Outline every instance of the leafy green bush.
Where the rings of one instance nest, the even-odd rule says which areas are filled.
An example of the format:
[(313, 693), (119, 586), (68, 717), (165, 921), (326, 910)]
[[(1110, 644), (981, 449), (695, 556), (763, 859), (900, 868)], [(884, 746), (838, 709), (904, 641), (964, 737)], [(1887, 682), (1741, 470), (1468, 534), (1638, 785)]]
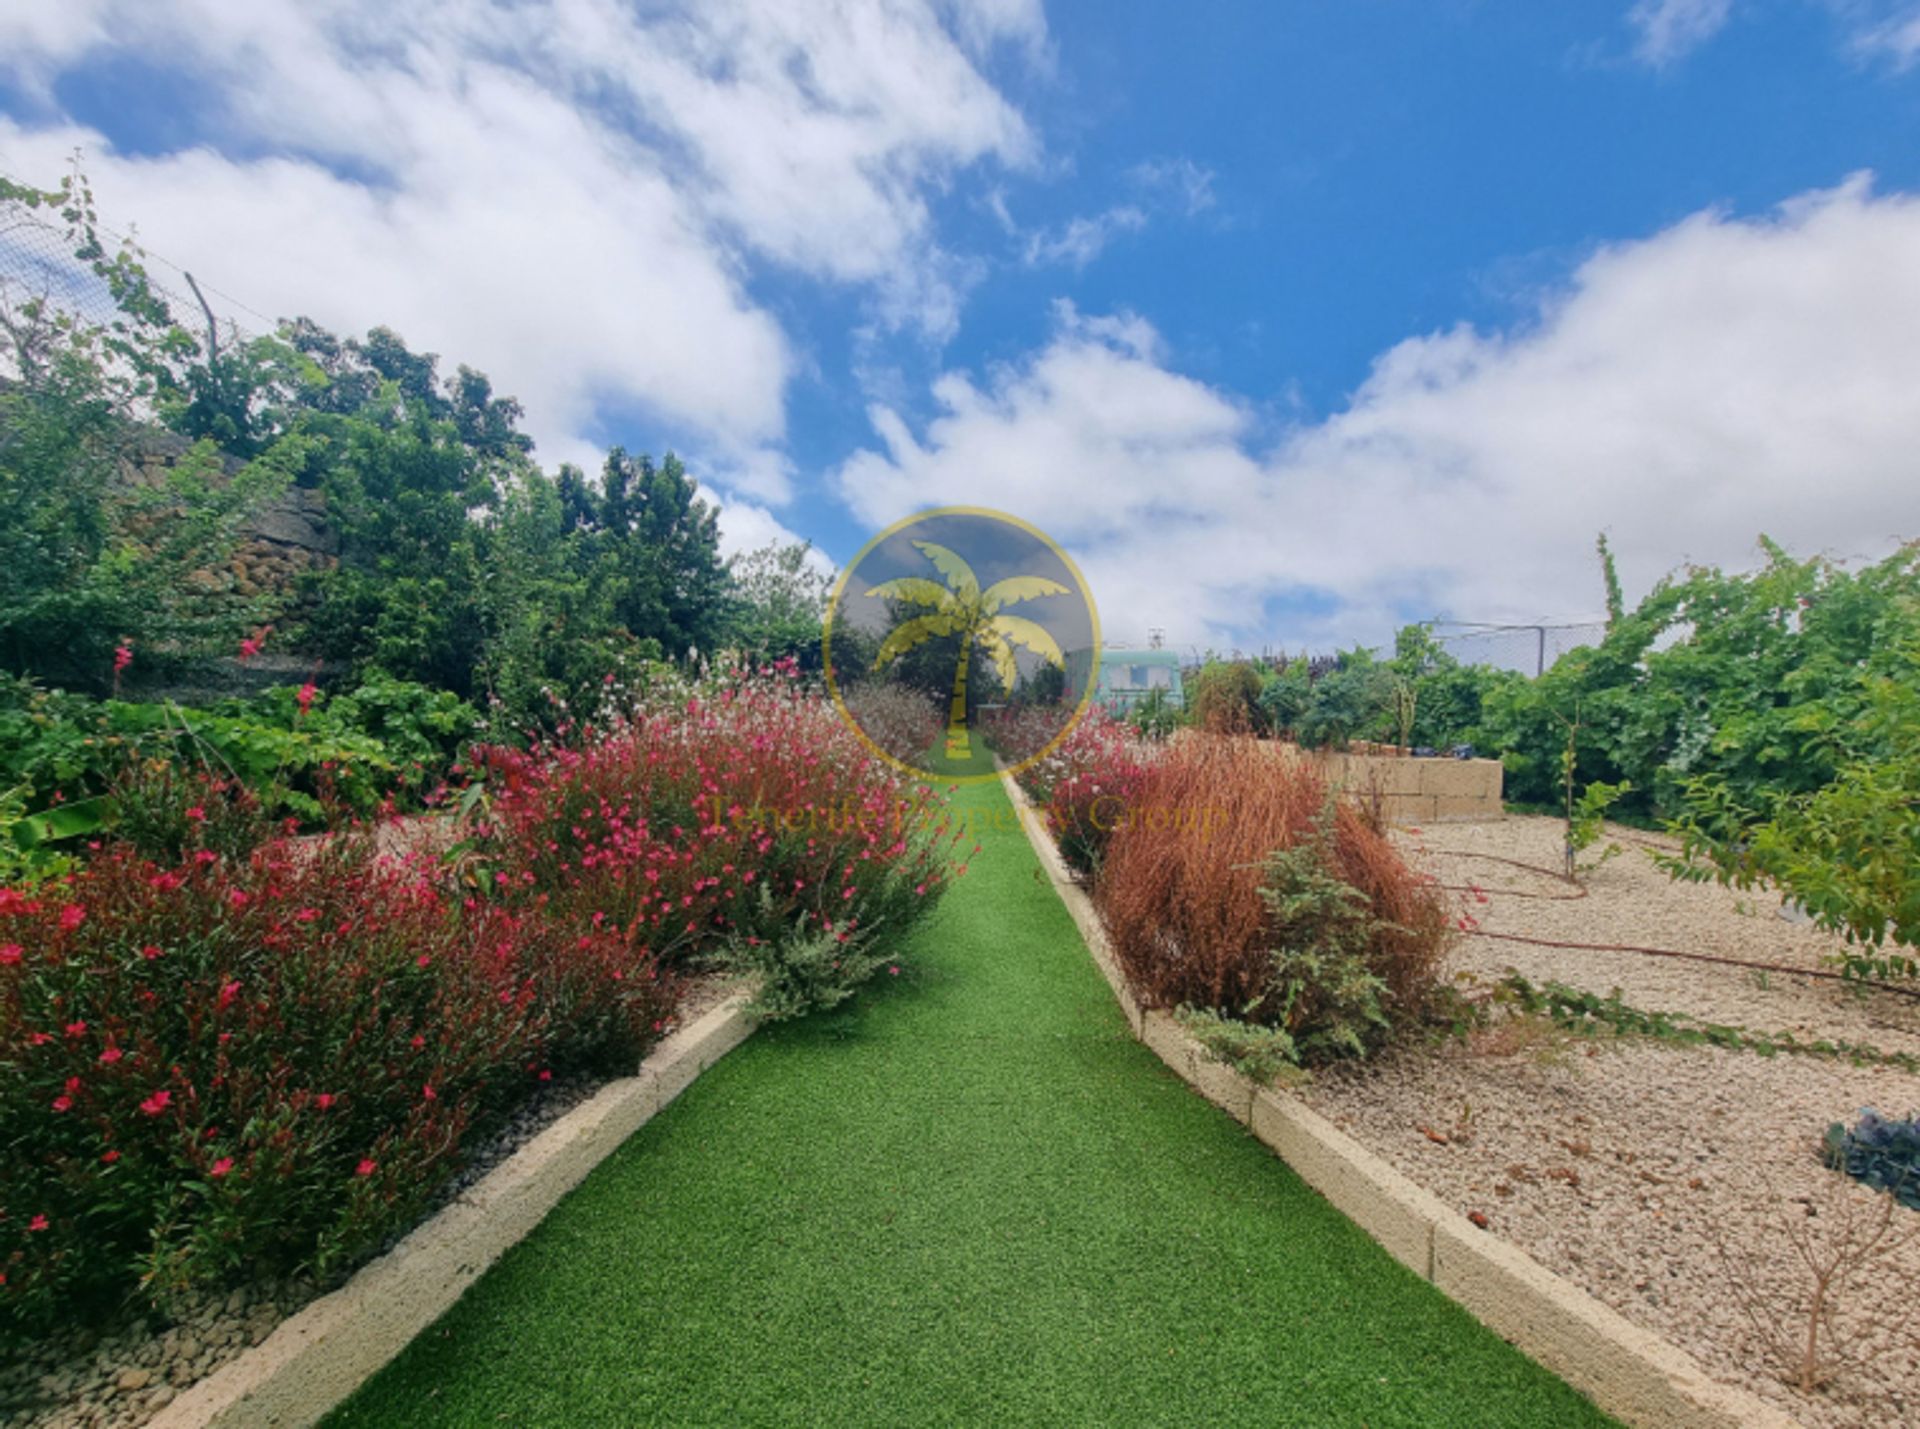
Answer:
[(1265, 683), (1260, 694), (1260, 706), (1268, 727), (1284, 737), (1298, 740), (1300, 726), (1312, 700), (1311, 662), (1302, 658), (1290, 660)]
[(1388, 735), (1390, 705), (1395, 686), (1393, 673), (1378, 664), (1363, 650), (1344, 652), (1336, 669), (1313, 683), (1306, 707), (1297, 720), (1297, 738), (1302, 745), (1314, 748), (1344, 748), (1353, 740), (1370, 734)]
[(1507, 766), (1507, 796), (1518, 802), (1558, 805), (1566, 721), (1578, 709), (1577, 782), (1633, 783), (1628, 813), (1670, 818), (1689, 806), (1691, 781), (1704, 775), (1720, 782), (1733, 803), (1765, 819), (1777, 803), (1827, 787), (1847, 760), (1845, 734), (1866, 714), (1879, 680), (1912, 678), (1909, 650), (1920, 636), (1920, 567), (1912, 546), (1855, 573), (1822, 559), (1797, 561), (1766, 541), (1767, 565), (1750, 575), (1700, 568), (1662, 582), (1633, 610), (1614, 622), (1598, 646), (1570, 651), (1539, 679), (1501, 683), (1486, 691), (1480, 744), (1501, 752)]
[(1448, 653), (1425, 626), (1409, 625), (1397, 634), (1395, 656), (1388, 663), (1394, 673), (1410, 684), (1415, 698), (1414, 718), (1404, 743), (1444, 751), (1464, 744), (1486, 749), (1490, 746), (1483, 725), (1485, 706), (1495, 693), (1526, 685), (1526, 678), (1514, 672), (1486, 666), (1464, 664)]
[(1186, 703), (1193, 723), (1200, 728), (1216, 733), (1265, 734), (1272, 728), (1260, 701), (1264, 683), (1258, 670), (1249, 662), (1215, 659), (1209, 660), (1186, 681)]
[(1292, 1037), (1284, 1030), (1230, 1018), (1207, 1009), (1181, 1007), (1174, 1014), (1179, 1025), (1199, 1042), (1212, 1058), (1227, 1065), (1257, 1083), (1264, 1085), (1285, 1084), (1303, 1079), (1298, 1060), (1298, 1049)]
[(165, 759), (134, 760), (121, 774), (104, 802), (108, 810), (101, 833), (131, 846), (141, 856), (169, 866), (181, 864), (203, 849), (230, 860), (241, 860), (279, 831), (257, 795), (234, 779), (192, 773)]
[(1127, 714), (1126, 723), (1142, 738), (1158, 741), (1166, 740), (1182, 722), (1182, 713), (1172, 703), (1165, 689), (1156, 687), (1150, 690)]
[(1269, 853), (1259, 893), (1269, 912), (1272, 972), (1263, 998), (1274, 1003), (1268, 1020), (1292, 1040), (1296, 1060), (1311, 1062), (1364, 1054), (1392, 1028), (1385, 1006), (1388, 984), (1375, 968), (1376, 948), (1384, 936), (1401, 930), (1377, 916), (1369, 896), (1334, 872), (1331, 804), (1311, 838)]
[(0, 676), (0, 780), (32, 787), (34, 807), (109, 793), (132, 764), (155, 760), (235, 780), (255, 791), (271, 813), (319, 821), (325, 799), (339, 799), (349, 811), (371, 812), (386, 799), (425, 787), (426, 781), (392, 759), (380, 741), (323, 713), (301, 719), (297, 691), (269, 692), (258, 709), (242, 700), (208, 711), (75, 695)]
[(1920, 963), (1907, 953), (1888, 950), (1920, 946), (1920, 638), (1901, 651), (1881, 652), (1878, 671), (1862, 675), (1864, 706), (1847, 725), (1827, 731), (1826, 749), (1835, 769), (1832, 781), (1815, 791), (1744, 801), (1731, 778), (1715, 774), (1698, 775), (1683, 785), (1688, 805), (1672, 825), (1683, 837), (1683, 853), (1660, 861), (1675, 876), (1696, 882), (1710, 878), (1744, 889), (1762, 883), (1778, 889), (1806, 910), (1820, 927), (1843, 934), (1851, 945), (1842, 964), (1858, 977), (1920, 976)]
[(115, 654), (123, 648), (147, 670), (231, 647), (231, 643), (265, 608), (204, 580), (205, 569), (224, 564), (237, 544), (239, 522), (256, 504), (285, 483), (288, 474), (274, 462), (260, 461), (228, 474), (210, 442), (181, 454), (157, 483), (136, 476), (130, 463), (135, 433), (104, 372), (94, 342), (84, 333), (63, 327), (36, 360), (13, 354), (26, 375), (0, 388), (0, 665), (104, 693), (115, 685), (125, 664)]
[(776, 543), (733, 557), (727, 566), (733, 592), (727, 641), (763, 665), (791, 657), (803, 671), (817, 671), (822, 666), (822, 636), (827, 604), (833, 582), (832, 574), (816, 565), (810, 545), (803, 543)]
[[(884, 967), (899, 968), (866, 930), (845, 939), (834, 933), (797, 928), (787, 935), (773, 939), (738, 940), (728, 945), (720, 955), (724, 966), (752, 977), (757, 987), (748, 1011), (764, 1021), (783, 1021), (839, 1006)], [(758, 897), (765, 903), (771, 900), (763, 883)]]

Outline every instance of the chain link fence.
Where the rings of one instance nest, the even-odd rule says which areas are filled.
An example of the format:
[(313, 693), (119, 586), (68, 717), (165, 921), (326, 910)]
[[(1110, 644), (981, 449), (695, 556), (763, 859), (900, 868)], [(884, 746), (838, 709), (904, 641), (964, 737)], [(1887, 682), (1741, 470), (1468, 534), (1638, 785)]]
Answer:
[[(31, 304), (38, 303), (88, 327), (115, 330), (129, 323), (107, 278), (90, 262), (76, 255), (82, 239), (53, 211), (0, 200), (0, 316), (9, 332), (18, 331)], [(211, 350), (227, 350), (242, 345), (255, 333), (273, 331), (276, 323), (168, 261), (133, 244), (132, 255), (145, 271), (148, 289), (166, 306), (170, 320)], [(134, 240), (102, 225), (98, 229), (102, 245), (112, 245), (108, 257)], [(0, 343), (0, 375), (17, 376), (14, 343)]]
[(1463, 664), (1491, 666), (1537, 676), (1549, 668), (1566, 652), (1580, 647), (1597, 645), (1606, 633), (1605, 621), (1529, 624), (1505, 624), (1429, 621), (1429, 630), (1445, 650)]

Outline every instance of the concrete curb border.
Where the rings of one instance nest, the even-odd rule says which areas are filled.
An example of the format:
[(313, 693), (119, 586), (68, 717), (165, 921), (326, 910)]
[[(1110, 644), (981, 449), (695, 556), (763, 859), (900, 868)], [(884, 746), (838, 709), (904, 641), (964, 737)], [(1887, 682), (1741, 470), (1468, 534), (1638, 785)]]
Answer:
[(269, 1337), (179, 1395), (148, 1421), (148, 1429), (246, 1429), (313, 1425), (386, 1364), (454, 1303), (500, 1255), (530, 1232), (575, 1185), (706, 1070), (744, 1040), (756, 1025), (744, 1012), (750, 994), (742, 991), (662, 1040), (633, 1076), (613, 1081), (539, 1133), (472, 1188), (408, 1234), (394, 1249), (362, 1268), (343, 1287), (315, 1300), (277, 1327)]
[(1477, 1227), (1293, 1096), (1262, 1088), (1214, 1059), (1163, 1010), (1143, 1010), (1130, 993), (1089, 896), (1072, 878), (1045, 828), (1044, 818), (1011, 776), (1002, 776), (1023, 828), (1124, 1012), (1134, 1035), (1194, 1089), (1244, 1125), (1319, 1193), (1394, 1256), (1493, 1331), (1628, 1424), (1654, 1429), (1796, 1429), (1797, 1420), (1751, 1392), (1713, 1380), (1686, 1352), (1628, 1319), (1502, 1239)]

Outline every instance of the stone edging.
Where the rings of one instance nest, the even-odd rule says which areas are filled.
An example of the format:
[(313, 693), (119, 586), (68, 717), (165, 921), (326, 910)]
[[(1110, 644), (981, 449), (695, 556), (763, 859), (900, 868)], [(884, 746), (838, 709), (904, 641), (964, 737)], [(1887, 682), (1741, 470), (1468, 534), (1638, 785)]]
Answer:
[(646, 1058), (636, 1075), (613, 1081), (539, 1133), (481, 1180), (336, 1290), (311, 1302), (261, 1342), (178, 1396), (148, 1422), (149, 1429), (185, 1429), (313, 1425), (392, 1359), (460, 1297), (500, 1255), (530, 1232), (584, 1176), (751, 1032), (754, 1024), (744, 1013), (750, 995), (742, 991), (664, 1039)]
[(1794, 1429), (1798, 1421), (1751, 1392), (1713, 1380), (1685, 1351), (1638, 1325), (1490, 1232), (1484, 1231), (1291, 1095), (1262, 1088), (1211, 1056), (1164, 1011), (1143, 1009), (1129, 991), (1092, 901), (1072, 878), (1033, 804), (1010, 776), (1002, 778), (1033, 846), (1136, 1036), (1193, 1088), (1244, 1125), (1309, 1184), (1392, 1255), (1495, 1332), (1627, 1424), (1657, 1429)]

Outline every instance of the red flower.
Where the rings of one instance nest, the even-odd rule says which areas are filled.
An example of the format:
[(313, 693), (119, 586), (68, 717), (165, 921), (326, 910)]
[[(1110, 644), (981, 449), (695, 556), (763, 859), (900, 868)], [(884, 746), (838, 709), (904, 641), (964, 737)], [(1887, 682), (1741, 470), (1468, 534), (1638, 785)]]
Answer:
[(71, 1097), (64, 1095), (54, 1098), (51, 1104), (53, 1112), (62, 1113), (69, 1111), (73, 1103)]
[(377, 1163), (371, 1159), (363, 1158), (357, 1165), (355, 1175), (363, 1177), (372, 1175), (377, 1168)]
[(218, 994), (217, 1003), (217, 1010), (223, 1010), (230, 1006), (239, 993), (241, 984), (236, 980), (225, 983)]
[(142, 956), (147, 960), (155, 960), (163, 956), (163, 950), (157, 945), (150, 944), (142, 947)]
[(0, 966), (8, 966), (17, 964), (21, 961), (22, 949), (18, 943), (9, 943), (0, 946)]
[(210, 1175), (215, 1178), (223, 1177), (231, 1171), (234, 1160), (230, 1157), (222, 1157), (215, 1161), (210, 1169)]
[(84, 1035), (87, 1029), (87, 1023), (83, 1020), (67, 1024), (64, 1030), (69, 1037), (78, 1037)]
[(296, 695), (296, 700), (301, 716), (308, 714), (318, 693), (317, 686), (310, 680), (300, 688)]
[(140, 1110), (147, 1115), (152, 1116), (160, 1115), (167, 1109), (171, 1101), (170, 1091), (164, 1089), (156, 1091), (140, 1104)]
[(75, 904), (69, 904), (62, 908), (59, 920), (59, 926), (64, 931), (72, 931), (78, 928), (84, 921), (86, 917), (86, 911), (82, 906)]
[(335, 1099), (334, 1094), (322, 1093), (314, 1097), (317, 1108), (324, 1111), (332, 1105)]
[(43, 1214), (36, 1214), (30, 1222), (28, 1228), (29, 1232), (36, 1232), (43, 1231), (49, 1228), (49, 1219)]
[(123, 673), (133, 662), (133, 651), (130, 644), (123, 644), (115, 648), (113, 670), (116, 677)]
[(207, 817), (204, 806), (196, 805), (188, 808), (185, 812), (185, 817), (193, 822), (204, 823)]
[(112, 1164), (120, 1158), (120, 1152), (116, 1149), (109, 1149), (101, 1156), (101, 1161), (106, 1164)]
[(118, 1046), (110, 1045), (101, 1052), (99, 1062), (109, 1065), (118, 1062), (124, 1055), (123, 1051)]

